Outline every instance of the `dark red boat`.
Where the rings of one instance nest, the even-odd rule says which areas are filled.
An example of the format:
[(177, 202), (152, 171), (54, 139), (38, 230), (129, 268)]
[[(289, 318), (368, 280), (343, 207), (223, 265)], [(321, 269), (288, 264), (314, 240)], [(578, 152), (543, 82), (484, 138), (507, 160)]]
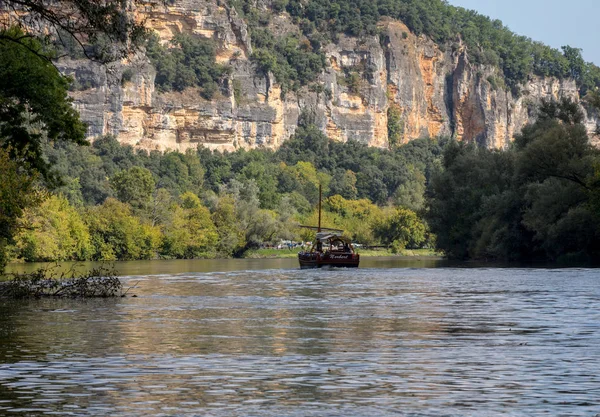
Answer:
[(336, 267), (357, 268), (359, 265), (360, 255), (356, 253), (350, 240), (342, 235), (342, 230), (324, 228), (321, 227), (321, 187), (319, 187), (319, 214), (317, 227), (309, 226), (300, 226), (306, 228), (317, 230), (316, 238), (310, 250), (298, 253), (298, 257), (301, 269), (328, 267)]
[(338, 267), (357, 268), (359, 265), (360, 255), (355, 252), (350, 240), (337, 233), (330, 231), (318, 232), (316, 239), (312, 247), (309, 251), (299, 252), (298, 257), (301, 269), (327, 267)]

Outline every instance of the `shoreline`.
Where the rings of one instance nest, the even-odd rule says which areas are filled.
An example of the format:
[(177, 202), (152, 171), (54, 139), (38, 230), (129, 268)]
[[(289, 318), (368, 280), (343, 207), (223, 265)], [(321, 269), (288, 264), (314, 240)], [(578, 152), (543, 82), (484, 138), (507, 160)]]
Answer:
[[(407, 250), (402, 251), (400, 254), (395, 254), (388, 250), (372, 250), (365, 249), (355, 251), (363, 258), (375, 258), (380, 257), (404, 259), (417, 259), (419, 258), (435, 260), (442, 260), (447, 259), (441, 253), (429, 249)], [(298, 254), (301, 250), (295, 249), (259, 249), (249, 251), (242, 259), (283, 259), (296, 258)]]

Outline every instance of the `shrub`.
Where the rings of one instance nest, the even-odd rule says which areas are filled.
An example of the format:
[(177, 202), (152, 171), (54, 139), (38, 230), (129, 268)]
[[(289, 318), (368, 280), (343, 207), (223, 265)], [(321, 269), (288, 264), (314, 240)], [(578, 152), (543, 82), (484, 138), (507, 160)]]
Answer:
[(161, 91), (182, 91), (189, 87), (200, 87), (202, 98), (211, 99), (217, 91), (223, 78), (229, 74), (230, 68), (216, 63), (216, 49), (214, 41), (193, 35), (178, 34), (170, 43), (170, 47), (166, 48), (159, 44), (159, 37), (155, 34), (149, 37), (147, 44), (147, 55), (157, 71), (155, 83)]

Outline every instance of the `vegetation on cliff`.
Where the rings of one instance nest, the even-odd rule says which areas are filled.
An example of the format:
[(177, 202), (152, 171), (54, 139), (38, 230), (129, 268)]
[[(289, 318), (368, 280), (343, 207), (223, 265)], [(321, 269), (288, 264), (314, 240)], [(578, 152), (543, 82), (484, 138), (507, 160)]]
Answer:
[(197, 36), (184, 34), (179, 34), (172, 39), (167, 47), (162, 46), (157, 34), (151, 34), (146, 44), (146, 54), (155, 67), (157, 72), (155, 82), (161, 91), (168, 91), (173, 90), (182, 91), (189, 87), (200, 87), (202, 98), (211, 99), (218, 90), (219, 86), (229, 72), (229, 68), (215, 63), (215, 43), (211, 40)]
[[(450, 48), (454, 50), (465, 47), (471, 63), (498, 66), (505, 79), (505, 84), (518, 92), (518, 85), (526, 82), (531, 74), (575, 79), (583, 94), (600, 86), (600, 68), (583, 60), (580, 49), (566, 46), (561, 51), (512, 32), (498, 20), (493, 20), (474, 11), (450, 5), (442, 0), (379, 0), (375, 2), (367, 0), (280, 0), (272, 2), (270, 11), (258, 10), (255, 2), (250, 0), (231, 0), (231, 4), (247, 19), (255, 52), (254, 58), (261, 70), (271, 70), (281, 84), (286, 85), (295, 82), (306, 85), (314, 80), (321, 68), (318, 63), (325, 60), (320, 46), (337, 39), (341, 33), (359, 37), (379, 34), (385, 41), (385, 33), (379, 32), (378, 23), (384, 17), (400, 20), (414, 33), (427, 35), (443, 49)], [(269, 26), (274, 15), (286, 12), (300, 30), (281, 39), (274, 36)]]

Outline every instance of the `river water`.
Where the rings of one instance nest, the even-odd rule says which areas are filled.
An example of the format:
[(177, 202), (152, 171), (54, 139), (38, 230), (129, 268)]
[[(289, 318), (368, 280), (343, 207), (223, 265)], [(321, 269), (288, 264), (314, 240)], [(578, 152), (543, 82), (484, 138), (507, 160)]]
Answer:
[(135, 286), (126, 298), (95, 300), (60, 300), (0, 301), (0, 415), (31, 416), (403, 416), (593, 416), (600, 414), (600, 270), (588, 269), (454, 268), (435, 261), (386, 260), (367, 260), (359, 270), (298, 270), (294, 260), (164, 264), (135, 263), (120, 267), (127, 285)]

